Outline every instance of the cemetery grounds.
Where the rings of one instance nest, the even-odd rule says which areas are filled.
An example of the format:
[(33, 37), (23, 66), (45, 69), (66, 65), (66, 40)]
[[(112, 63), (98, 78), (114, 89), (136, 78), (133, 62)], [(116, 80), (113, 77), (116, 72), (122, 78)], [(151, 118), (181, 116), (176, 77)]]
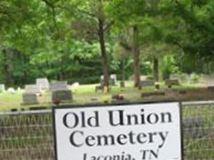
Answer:
[[(46, 110), (29, 112), (28, 109), (32, 107), (41, 107), (41, 104), (29, 106), (25, 105), (21, 105), (22, 100), (21, 96), (22, 92), (21, 91), (14, 94), (6, 93), (0, 93), (0, 110), (1, 114), (0, 119), (1, 132), (0, 141), (0, 159), (9, 160), (14, 159), (29, 159), (29, 156), (32, 160), (37, 159), (53, 159), (54, 155), (53, 142), (52, 117), (50, 107), (54, 105), (50, 103), (50, 97), (49, 93), (45, 93), (41, 98), (42, 105), (50, 109)], [(182, 108), (183, 130), (183, 147), (185, 160), (209, 160), (214, 159), (214, 102), (205, 102), (200, 104), (183, 103)], [(127, 88), (113, 87), (112, 86), (110, 94), (104, 94), (100, 92), (95, 93), (94, 89), (95, 85), (80, 85), (77, 89), (73, 89), (73, 93), (74, 99), (71, 104), (107, 103), (110, 103), (112, 95), (117, 94), (122, 94), (131, 102), (137, 102), (143, 99), (139, 96), (142, 91), (133, 88), (131, 83), (128, 83)], [(23, 114), (18, 114), (10, 112), (4, 112), (14, 108), (25, 113)], [(176, 89), (189, 88), (193, 88), (196, 86), (180, 86)], [(144, 92), (154, 90), (151, 87), (143, 88)]]

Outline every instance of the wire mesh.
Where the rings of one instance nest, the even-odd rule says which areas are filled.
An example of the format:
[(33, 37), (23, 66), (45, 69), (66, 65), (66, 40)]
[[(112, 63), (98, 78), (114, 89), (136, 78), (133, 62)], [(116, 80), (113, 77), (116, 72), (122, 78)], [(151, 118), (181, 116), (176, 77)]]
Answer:
[(214, 160), (214, 103), (198, 103), (200, 104), (195, 103), (195, 104), (182, 105), (182, 119), (183, 126), (182, 124), (183, 132), (184, 155), (184, 160)]
[(53, 160), (54, 158), (53, 148), (54, 144), (53, 145), (52, 126), (52, 118), (50, 112), (33, 112), (35, 113), (28, 112), (30, 113), (10, 114), (1, 114), (0, 117), (0, 159), (3, 160)]
[[(46, 110), (44, 111), (35, 111), (8, 113), (0, 113), (0, 160), (54, 160), (54, 147), (53, 138), (52, 119), (52, 115), (50, 110)], [(183, 146), (184, 160), (214, 160), (214, 102), (206, 102), (202, 103), (182, 103), (182, 114)]]

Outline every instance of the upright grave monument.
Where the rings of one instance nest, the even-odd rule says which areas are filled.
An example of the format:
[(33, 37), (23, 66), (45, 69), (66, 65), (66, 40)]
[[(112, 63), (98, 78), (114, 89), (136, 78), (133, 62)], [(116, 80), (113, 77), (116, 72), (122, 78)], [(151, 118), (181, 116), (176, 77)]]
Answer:
[(49, 90), (49, 82), (47, 78), (40, 78), (36, 79), (36, 84), (40, 89), (41, 90)]
[(154, 87), (155, 86), (155, 82), (152, 80), (144, 80), (140, 82), (140, 86), (143, 87)]
[(5, 91), (5, 85), (4, 84), (0, 84), (0, 93)]
[(110, 77), (110, 85), (115, 86), (117, 82), (117, 75), (115, 74), (111, 74)]
[(52, 102), (56, 103), (63, 102), (68, 102), (72, 100), (72, 94), (71, 90), (69, 90), (68, 86), (66, 81), (58, 81), (60, 82), (55, 82), (50, 84), (50, 89), (52, 96)]
[[(117, 82), (117, 75), (115, 74), (111, 74), (109, 78), (109, 84), (113, 86), (115, 86)], [(100, 77), (100, 85), (103, 86), (104, 77), (102, 74)]]
[(169, 80), (165, 80), (165, 85), (169, 86), (167, 87), (170, 88), (173, 86), (179, 86), (180, 84), (178, 79), (167, 79)]
[[(95, 86), (95, 92), (99, 91), (100, 89), (101, 91), (104, 90), (104, 77), (102, 74), (100, 77), (100, 85)], [(116, 74), (111, 74), (109, 78), (109, 85), (112, 86), (116, 86), (117, 84), (117, 78)]]
[(37, 85), (31, 84), (32, 85), (27, 85), (25, 86), (25, 90), (23, 94), (22, 95), (23, 100), (23, 104), (29, 105), (34, 104), (38, 104), (38, 97), (41, 93), (41, 91), (39, 87)]

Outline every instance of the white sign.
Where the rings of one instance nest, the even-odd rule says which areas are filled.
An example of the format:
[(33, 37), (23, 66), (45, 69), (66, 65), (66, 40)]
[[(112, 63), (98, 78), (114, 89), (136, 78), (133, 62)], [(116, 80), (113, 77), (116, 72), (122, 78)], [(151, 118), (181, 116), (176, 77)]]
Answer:
[(156, 104), (132, 104), (126, 105), (104, 106), (79, 107), (65, 108), (58, 107), (53, 109), (55, 133), (55, 139), (56, 159), (59, 160), (182, 160), (181, 138), (180, 111), (179, 103), (158, 103)]

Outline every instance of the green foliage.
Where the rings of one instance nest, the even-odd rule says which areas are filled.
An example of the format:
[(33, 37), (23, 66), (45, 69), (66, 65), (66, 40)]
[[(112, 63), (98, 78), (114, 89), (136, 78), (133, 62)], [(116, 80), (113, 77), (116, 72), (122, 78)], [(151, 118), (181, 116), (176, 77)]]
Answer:
[(163, 77), (163, 79), (169, 79), (171, 74), (173, 73), (177, 73), (179, 70), (177, 66), (175, 58), (172, 56), (168, 55), (164, 57), (163, 60), (162, 64), (161, 65), (161, 69)]
[(86, 0), (82, 1), (78, 0), (40, 0), (0, 0), (0, 70), (2, 74), (0, 76), (0, 82), (5, 83), (9, 86), (16, 86), (34, 82), (37, 77), (47, 77), (50, 79), (68, 80), (70, 82), (78, 81), (82, 83), (99, 82), (99, 78), (102, 73), (103, 69), (101, 61), (101, 54), (99, 39), (99, 20), (103, 21), (104, 36), (107, 55), (109, 63), (110, 73), (115, 73), (121, 76), (121, 69), (124, 64), (126, 77), (133, 75), (133, 34), (132, 29), (135, 25), (139, 30), (139, 34), (137, 38), (141, 55), (141, 74), (152, 74), (152, 61), (154, 57), (158, 58), (161, 62), (161, 68), (164, 78), (168, 78), (170, 74), (179, 71), (187, 73), (212, 73), (214, 65), (213, 63), (214, 51), (214, 0), (182, 0), (176, 1), (166, 0), (162, 1), (158, 0), (122, 0), (108, 1)]

